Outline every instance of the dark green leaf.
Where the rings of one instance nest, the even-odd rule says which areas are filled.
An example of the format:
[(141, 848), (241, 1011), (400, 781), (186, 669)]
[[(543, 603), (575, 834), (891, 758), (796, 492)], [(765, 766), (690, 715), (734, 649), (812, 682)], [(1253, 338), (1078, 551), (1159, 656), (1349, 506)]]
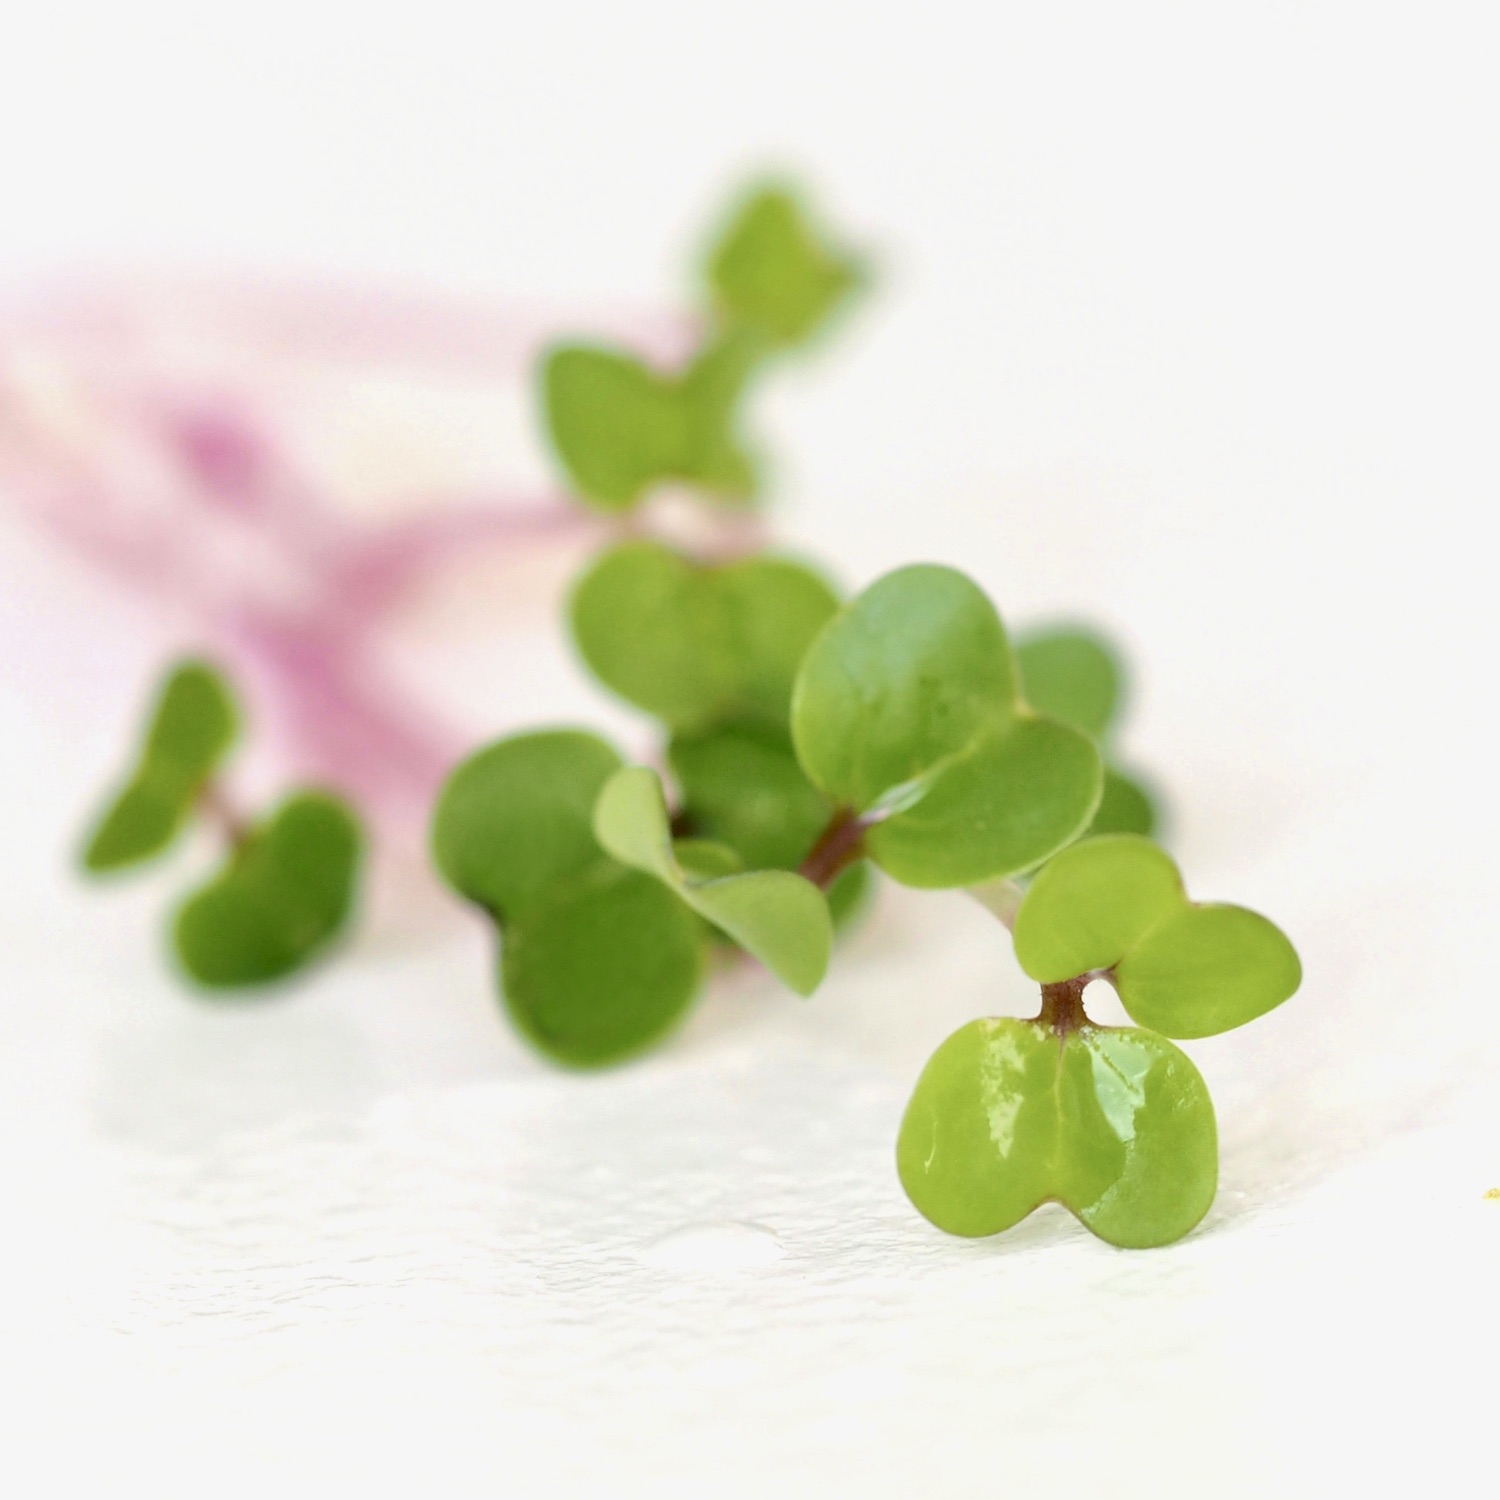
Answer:
[(1117, 712), (1121, 695), (1122, 671), (1117, 657), (1105, 640), (1095, 632), (1079, 627), (1060, 627), (1027, 635), (1016, 645), (1024, 696), (1034, 708), (1102, 741)]
[(302, 968), (323, 950), (344, 924), (352, 907), (363, 841), (357, 818), (343, 801), (318, 791), (294, 794), (234, 852), (223, 872), (184, 903), (175, 922), (175, 947), (186, 970), (197, 982), (210, 987), (239, 987), (270, 982)]

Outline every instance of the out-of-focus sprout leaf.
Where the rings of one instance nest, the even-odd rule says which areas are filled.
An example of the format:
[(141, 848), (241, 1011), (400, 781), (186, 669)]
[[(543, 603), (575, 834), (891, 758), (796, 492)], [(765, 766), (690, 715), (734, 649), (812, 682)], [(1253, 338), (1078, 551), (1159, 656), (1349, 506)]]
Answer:
[(188, 660), (173, 667), (162, 686), (145, 737), (139, 759), (130, 779), (99, 820), (82, 856), (85, 869), (98, 874), (132, 865), (153, 857), (169, 847), (188, 818), (199, 793), (231, 747), (238, 731), (238, 715), (231, 691), (221, 674), (206, 661)]
[(551, 442), (579, 496), (603, 511), (628, 510), (658, 484), (675, 481), (691, 484), (718, 498), (740, 502), (753, 496), (756, 482), (755, 466), (735, 432), (739, 399), (754, 363), (755, 348), (741, 339), (712, 342), (679, 374), (657, 372), (630, 354), (593, 345), (559, 345), (547, 353), (542, 366), (542, 396)]
[(717, 566), (697, 564), (655, 541), (629, 541), (608, 550), (583, 576), (573, 592), (569, 618), (582, 659), (608, 688), (678, 731), (692, 731), (735, 718), (785, 724), (793, 681), (807, 645), (837, 608), (837, 598), (820, 576), (796, 562), (772, 557), (755, 557)]
[(1141, 1025), (1177, 1038), (1203, 1037), (1244, 1025), (1288, 999), (1300, 985), (1301, 967), (1293, 946), (1273, 923), (1243, 907), (1189, 902), (1175, 865), (1157, 846), (1138, 836), (1114, 835), (1084, 840), (1056, 856), (1034, 879), (1017, 912), (1014, 931), (1018, 960), (1031, 977), (1048, 984), (1095, 971), (1108, 971), (1127, 1013)]
[(962, 572), (934, 565), (914, 565), (883, 576), (827, 624), (805, 655), (794, 689), (791, 723), (798, 758), (810, 778), (830, 800), (871, 820), (866, 846), (875, 862), (905, 884), (928, 887), (968, 885), (1033, 867), (1086, 828), (1101, 796), (1102, 772), (1094, 742), (1080, 731), (1033, 712), (1020, 698), (1008, 640), (992, 603)]
[(990, 1235), (1011, 1227), (1048, 1199), (1062, 1202), (1095, 1234), (1117, 1246), (1142, 1247), (1168, 1243), (1191, 1231), (1212, 1203), (1217, 1183), (1217, 1134), (1212, 1105), (1200, 1075), (1179, 1048), (1148, 1031), (1084, 1026), (1060, 1035), (1048, 1025), (1006, 1018), (974, 1021), (947, 1040), (924, 1068), (902, 1123), (897, 1152), (900, 1181), (917, 1209), (938, 1227), (961, 1236)]
[(344, 925), (352, 907), (362, 852), (362, 834), (356, 815), (341, 799), (325, 793), (308, 791), (292, 795), (234, 851), (223, 871), (182, 905), (175, 924), (175, 948), (188, 974), (202, 985), (217, 988), (251, 986), (280, 979), (306, 966), (326, 948)]
[(1136, 781), (1114, 768), (1106, 766), (1103, 791), (1099, 807), (1085, 837), (1109, 834), (1134, 834), (1149, 837), (1156, 831), (1157, 817), (1154, 804), (1148, 792)]
[(806, 779), (785, 732), (767, 726), (731, 724), (694, 734), (675, 736), (669, 748), (670, 767), (682, 792), (684, 807), (698, 833), (734, 847), (748, 867), (795, 869), (806, 856), (832, 814), (832, 804)]
[(800, 876), (785, 870), (759, 870), (706, 880), (694, 877), (678, 862), (672, 843), (667, 809), (658, 776), (647, 768), (628, 767), (616, 773), (601, 791), (595, 810), (594, 830), (600, 844), (616, 859), (661, 881), (699, 914), (747, 950), (798, 994), (812, 994), (825, 975), (831, 951), (832, 926), (823, 892)]
[(708, 259), (707, 277), (715, 305), (723, 324), (754, 329), (778, 346), (792, 346), (808, 340), (865, 276), (858, 259), (830, 245), (814, 225), (797, 195), (785, 185), (768, 184), (752, 192), (736, 209)]
[(1122, 671), (1116, 655), (1105, 640), (1094, 632), (1080, 627), (1061, 627), (1032, 633), (1020, 639), (1016, 651), (1025, 698), (1037, 710), (1080, 729), (1102, 741), (1115, 716), (1121, 694)]
[(434, 813), (431, 840), (436, 867), (455, 890), (503, 919), (518, 913), (557, 881), (581, 872), (602, 859), (592, 828), (593, 806), (601, 787), (621, 765), (620, 757), (606, 742), (591, 734), (567, 729), (520, 734), (489, 745), (459, 764), (443, 787)]
[(656, 1042), (680, 1020), (700, 986), (705, 950), (702, 922), (658, 881), (602, 858), (583, 872), (558, 880), (504, 927), (500, 977), (507, 1010), (522, 1034), (549, 1057), (572, 1067), (594, 1067), (622, 1061)]

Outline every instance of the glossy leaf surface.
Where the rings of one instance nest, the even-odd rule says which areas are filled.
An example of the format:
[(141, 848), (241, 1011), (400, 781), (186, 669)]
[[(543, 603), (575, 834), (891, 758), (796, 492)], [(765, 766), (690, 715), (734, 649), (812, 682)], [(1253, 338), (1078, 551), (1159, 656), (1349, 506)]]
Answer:
[(973, 1022), (948, 1039), (924, 1068), (903, 1120), (897, 1146), (898, 1174), (915, 1207), (939, 1228), (964, 1236), (990, 1235), (1011, 1227), (1048, 1199), (1062, 1202), (1098, 1236), (1119, 1246), (1140, 1247), (1169, 1243), (1187, 1233), (1210, 1207), (1217, 1184), (1217, 1135), (1211, 1100), (1192, 1062), (1168, 1041), (1147, 1031), (1085, 1027), (1062, 1036), (1031, 1020), (993, 1019)]
[(1018, 961), (1031, 977), (1045, 984), (1107, 969), (1127, 1011), (1136, 1022), (1169, 1036), (1187, 1038), (1211, 1035), (1245, 1024), (1290, 998), (1301, 982), (1300, 962), (1288, 939), (1270, 921), (1244, 908), (1219, 904), (1199, 905), (1189, 902), (1174, 863), (1150, 841), (1128, 834), (1084, 840), (1057, 855), (1033, 881), (1016, 914), (1014, 932)]
[(505, 926), (501, 955), (501, 984), (507, 1010), (522, 1034), (555, 1061), (589, 1068), (620, 1061), (657, 1042), (685, 1013), (700, 985), (704, 958), (703, 927), (697, 918), (658, 881), (602, 858), (580, 874), (557, 881)]
[(620, 757), (605, 741), (585, 732), (558, 730), (522, 734), (493, 743), (462, 762), (445, 782), (435, 810), (430, 841), (438, 869), (456, 891), (501, 917), (517, 914), (558, 880), (580, 873), (602, 858), (592, 827), (593, 807), (601, 787), (620, 766)]
[(294, 794), (235, 851), (223, 871), (182, 905), (175, 924), (175, 946), (186, 971), (201, 984), (213, 987), (249, 986), (279, 979), (305, 966), (323, 950), (345, 924), (353, 904), (363, 842), (360, 826), (351, 809), (337, 797), (318, 792)]
[(725, 324), (753, 328), (781, 346), (801, 343), (812, 335), (861, 279), (860, 266), (851, 256), (827, 246), (796, 196), (786, 187), (769, 185), (754, 192), (738, 208), (709, 258), (708, 279), (718, 312)]
[(1092, 741), (1076, 729), (1031, 713), (1020, 700), (1010, 650), (999, 616), (986, 596), (961, 573), (938, 565), (915, 565), (884, 576), (826, 625), (806, 654), (793, 693), (792, 732), (799, 759), (813, 782), (833, 801), (877, 820), (867, 839), (874, 860), (906, 884), (931, 887), (971, 884), (1034, 866), (1083, 831), (1098, 804), (1103, 773)]
[(785, 870), (759, 870), (707, 880), (696, 879), (678, 863), (671, 840), (668, 815), (659, 779), (647, 768), (633, 767), (618, 771), (602, 790), (595, 810), (595, 833), (601, 846), (622, 863), (657, 877), (693, 909), (757, 958), (791, 988), (804, 996), (815, 990), (826, 972), (832, 944), (831, 920), (823, 893), (802, 877)]
[(802, 565), (778, 558), (755, 557), (720, 566), (698, 565), (659, 543), (633, 540), (610, 549), (585, 573), (572, 594), (570, 616), (574, 639), (586, 663), (606, 686), (675, 729), (691, 731), (733, 718), (752, 718), (773, 724), (786, 722), (795, 675), (809, 643), (837, 608), (837, 599), (823, 580)]
[(99, 874), (143, 861), (167, 849), (187, 820), (198, 794), (231, 747), (238, 731), (238, 714), (227, 683), (213, 667), (199, 660), (177, 664), (164, 682), (147, 729), (138, 763), (128, 782), (101, 817), (84, 851), (84, 867)]

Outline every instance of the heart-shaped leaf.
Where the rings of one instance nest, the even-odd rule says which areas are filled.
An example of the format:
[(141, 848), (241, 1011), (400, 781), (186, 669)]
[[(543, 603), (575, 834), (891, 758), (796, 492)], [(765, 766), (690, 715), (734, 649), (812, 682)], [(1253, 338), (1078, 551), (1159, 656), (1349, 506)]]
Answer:
[(822, 981), (831, 954), (832, 926), (823, 892), (800, 876), (785, 870), (760, 870), (708, 880), (694, 878), (683, 868), (674, 852), (667, 809), (658, 776), (647, 768), (631, 767), (617, 772), (600, 792), (593, 823), (599, 843), (620, 862), (652, 875), (678, 894), (686, 904), (752, 954), (798, 994), (810, 995)]
[(1180, 1049), (1148, 1031), (1085, 1026), (1062, 1035), (1032, 1020), (992, 1019), (973, 1022), (950, 1037), (926, 1065), (902, 1122), (897, 1151), (899, 1176), (914, 1206), (939, 1228), (963, 1236), (991, 1235), (1013, 1226), (1046, 1200), (1061, 1201), (1100, 1238), (1123, 1247), (1145, 1247), (1177, 1240), (1198, 1223), (1212, 1202), (1217, 1182), (1217, 1135), (1212, 1105), (1200, 1075)]
[(756, 469), (734, 432), (737, 406), (759, 349), (744, 338), (711, 342), (681, 374), (658, 373), (630, 354), (598, 346), (564, 345), (550, 350), (542, 365), (542, 397), (552, 444), (580, 497), (602, 510), (615, 512), (631, 508), (655, 485), (674, 480), (691, 484), (724, 499), (743, 500), (754, 494)]
[(602, 858), (592, 827), (593, 806), (600, 789), (623, 762), (605, 741), (583, 731), (557, 730), (521, 734), (497, 742), (470, 756), (455, 769), (441, 791), (433, 818), (431, 845), (437, 868), (456, 891), (502, 919), (518, 913), (556, 882), (590, 868)]
[(141, 862), (168, 848), (190, 815), (199, 792), (231, 748), (238, 730), (238, 716), (230, 689), (221, 674), (207, 662), (192, 660), (175, 665), (163, 684), (146, 733), (139, 761), (129, 780), (99, 820), (83, 854), (83, 864), (90, 872), (101, 873)]
[(239, 987), (269, 982), (297, 971), (319, 954), (344, 925), (352, 906), (362, 849), (362, 832), (353, 811), (340, 799), (319, 791), (293, 794), (237, 848), (223, 871), (182, 905), (175, 924), (175, 946), (186, 971), (201, 984), (212, 987)]
[(705, 949), (702, 922), (659, 882), (602, 857), (582, 872), (555, 881), (504, 928), (501, 957), (501, 982), (507, 1010), (522, 1034), (553, 1060), (579, 1068), (619, 1063), (661, 1039), (683, 1016), (701, 985)]
[(863, 278), (863, 270), (855, 258), (826, 246), (794, 194), (785, 186), (767, 185), (754, 192), (738, 208), (713, 251), (708, 266), (708, 279), (719, 315), (727, 324), (752, 327), (779, 345), (795, 345), (810, 337)]
[(1009, 646), (999, 616), (981, 590), (956, 569), (915, 564), (879, 579), (824, 627), (804, 658), (793, 692), (792, 734), (802, 768), (827, 797), (871, 822), (866, 844), (873, 860), (905, 884), (928, 887), (967, 885), (1031, 868), (1086, 828), (1101, 795), (1102, 773), (1097, 752), (1087, 734), (1032, 712), (1020, 699)]
[(1300, 964), (1292, 945), (1272, 922), (1242, 907), (1190, 903), (1175, 865), (1157, 846), (1138, 836), (1118, 835), (1087, 839), (1058, 854), (1035, 878), (1016, 913), (1014, 933), (1018, 961), (1029, 975), (1045, 985), (1106, 969), (1132, 1019), (1168, 1036), (1188, 1038), (1212, 1035), (1247, 1023), (1291, 997), (1301, 982)]
[(574, 638), (583, 659), (607, 687), (677, 730), (698, 730), (731, 718), (785, 724), (794, 676), (809, 643), (838, 606), (829, 586), (809, 569), (788, 560), (759, 556), (716, 567), (695, 563), (659, 543), (633, 540), (610, 549), (586, 572), (574, 590), (569, 612)]

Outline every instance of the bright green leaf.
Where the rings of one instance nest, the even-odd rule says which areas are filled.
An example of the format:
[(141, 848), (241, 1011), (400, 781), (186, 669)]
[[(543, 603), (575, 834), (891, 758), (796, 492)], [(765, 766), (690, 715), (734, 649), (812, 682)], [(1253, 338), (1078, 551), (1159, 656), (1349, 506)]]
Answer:
[(353, 811), (338, 798), (319, 792), (302, 792), (289, 797), (265, 823), (253, 829), (220, 874), (182, 905), (175, 924), (175, 947), (186, 970), (198, 983), (213, 987), (249, 986), (279, 979), (305, 966), (324, 949), (345, 923), (352, 906), (362, 849), (362, 833)]
[(838, 606), (834, 594), (816, 574), (798, 564), (778, 558), (756, 557), (718, 566), (696, 564), (657, 542), (631, 541), (610, 549), (581, 577), (571, 599), (570, 618), (575, 642), (586, 663), (606, 686), (675, 729), (688, 731), (746, 715), (770, 723), (785, 722), (795, 673), (810, 641)]
[(602, 789), (595, 811), (595, 833), (601, 846), (623, 863), (655, 876), (678, 894), (685, 903), (751, 953), (797, 993), (810, 994), (822, 980), (831, 953), (832, 927), (824, 894), (808, 881), (788, 871), (761, 870), (704, 881), (691, 878), (674, 857), (666, 806), (657, 774), (645, 768), (633, 767), (620, 770)]
[(1088, 738), (1053, 720), (1027, 716), (1017, 720), (1006, 734), (981, 740), (966, 754), (947, 763), (927, 781), (923, 795), (905, 811), (876, 823), (865, 837), (871, 858), (893, 877), (910, 886), (932, 888), (964, 886), (1033, 867), (1076, 836), (1092, 814), (1099, 793), (1100, 771), (1097, 753)]
[(1217, 1136), (1211, 1103), (1197, 1070), (1177, 1048), (1149, 1032), (1085, 1027), (1062, 1035), (1032, 1021), (993, 1019), (973, 1022), (949, 1038), (931, 1059), (918, 1081), (898, 1138), (898, 1170), (903, 1186), (918, 1210), (941, 1229), (964, 1236), (992, 1235), (1014, 1225), (1049, 1198), (1063, 1202), (1098, 1236), (1123, 1247), (1165, 1244), (1186, 1234), (1210, 1207), (1217, 1183)]
[(1081, 730), (1101, 741), (1116, 714), (1121, 694), (1122, 671), (1118, 659), (1105, 640), (1090, 630), (1076, 627), (1061, 627), (1032, 633), (1017, 643), (1017, 656), (1025, 699), (1037, 710)]
[(854, 258), (826, 245), (795, 195), (786, 186), (768, 185), (756, 190), (738, 207), (710, 257), (707, 276), (721, 318), (730, 325), (743, 325), (759, 330), (781, 345), (794, 345), (810, 337), (862, 278), (862, 268)]
[(1144, 839), (1127, 835), (1085, 840), (1064, 850), (1047, 863), (1032, 883), (1015, 917), (1014, 934), (1016, 957), (1026, 973), (1040, 983), (1054, 983), (1113, 966), (1163, 917), (1182, 908), (1186, 900), (1177, 866), (1160, 848)]
[(1033, 714), (1020, 702), (1010, 650), (999, 616), (983, 592), (960, 572), (936, 565), (914, 565), (886, 574), (825, 626), (805, 657), (794, 688), (791, 728), (799, 759), (811, 779), (830, 799), (871, 819), (868, 847), (875, 861), (904, 883), (923, 886), (964, 885), (1026, 869), (1069, 842), (1087, 825), (1100, 797), (1102, 771), (1092, 741), (1077, 730)]
[(1186, 906), (1153, 927), (1118, 963), (1115, 978), (1121, 1001), (1133, 1019), (1167, 1035), (1184, 1038), (1208, 1036), (1245, 1024), (1287, 1000), (1301, 984), (1301, 965), (1294, 948), (1277, 926), (1253, 911), (1229, 905)]
[(442, 875), (456, 891), (503, 919), (518, 913), (557, 881), (587, 870), (601, 858), (593, 832), (593, 808), (600, 789), (621, 764), (618, 754), (601, 739), (583, 732), (562, 730), (522, 734), (498, 741), (469, 757), (454, 770), (443, 788), (435, 810), (431, 837), (434, 859)]
[(705, 949), (702, 923), (660, 882), (601, 858), (585, 871), (557, 881), (506, 924), (501, 951), (502, 988), (507, 1010), (522, 1033), (551, 1059), (585, 1068), (618, 1062), (656, 1042), (680, 1020), (701, 985)]
[(1288, 939), (1268, 920), (1239, 906), (1191, 904), (1174, 864), (1157, 846), (1138, 836), (1116, 835), (1083, 840), (1055, 857), (1031, 884), (1016, 914), (1014, 930), (1018, 959), (1032, 978), (1047, 984), (1107, 969), (1128, 1013), (1139, 1024), (1180, 1039), (1207, 1036), (1247, 1023), (1289, 998), (1301, 982), (1300, 962)]
[(155, 705), (138, 764), (131, 778), (100, 819), (83, 854), (84, 868), (98, 874), (140, 862), (166, 850), (185, 823), (203, 786), (222, 761), (238, 732), (238, 716), (230, 689), (217, 670), (205, 662), (188, 660), (177, 665), (168, 675)]

